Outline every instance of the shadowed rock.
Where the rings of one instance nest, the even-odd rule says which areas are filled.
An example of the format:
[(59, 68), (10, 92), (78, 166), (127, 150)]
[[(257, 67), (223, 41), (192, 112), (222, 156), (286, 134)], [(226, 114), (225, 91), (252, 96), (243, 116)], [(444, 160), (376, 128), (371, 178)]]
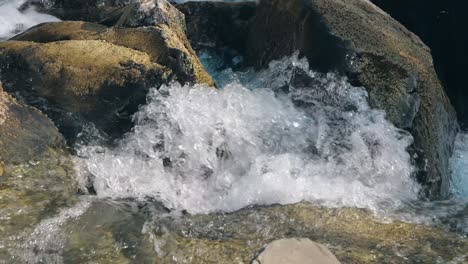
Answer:
[[(38, 110), (19, 102), (5, 92), (0, 84), (0, 164), (17, 164), (27, 162), (48, 152), (49, 148), (63, 148), (65, 144), (63, 137), (50, 119)], [(0, 174), (5, 174), (2, 168)]]
[(77, 189), (74, 180), (74, 172), (69, 153), (65, 148), (65, 141), (52, 121), (39, 111), (16, 100), (5, 92), (0, 85), (0, 219), (0, 258), (3, 262), (8, 260), (11, 252), (11, 245), (25, 238), (25, 234), (32, 231), (33, 227), (41, 221), (57, 212), (60, 208), (73, 205), (75, 201), (73, 196)]
[(236, 50), (242, 53), (246, 48), (246, 39), (250, 20), (255, 13), (256, 4), (253, 2), (244, 2), (240, 3), (236, 2), (186, 2), (186, 3), (174, 5), (185, 14), (187, 29), (187, 36), (190, 40), (193, 46), (198, 49), (203, 48), (228, 47)]

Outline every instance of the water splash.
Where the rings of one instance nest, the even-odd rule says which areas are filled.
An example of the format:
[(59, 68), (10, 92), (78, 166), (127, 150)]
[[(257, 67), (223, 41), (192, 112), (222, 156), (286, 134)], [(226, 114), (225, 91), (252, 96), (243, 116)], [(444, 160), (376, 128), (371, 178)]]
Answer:
[(413, 142), (409, 134), (396, 128), (387, 121), (383, 112), (370, 109), (366, 101), (366, 93), (362, 88), (350, 86), (345, 80), (332, 75), (322, 76), (308, 70), (307, 61), (292, 57), (271, 64), (270, 69), (259, 73), (248, 73), (236, 74), (226, 71), (231, 81), (220, 90), (198, 85), (194, 86), (182, 86), (175, 84), (152, 90), (148, 97), (148, 103), (135, 116), (136, 124), (133, 131), (115, 148), (107, 148), (100, 146), (87, 146), (80, 149), (84, 166), (91, 174), (91, 180), (98, 195), (102, 197), (143, 199), (150, 197), (162, 201), (167, 207), (197, 213), (206, 213), (216, 211), (233, 211), (251, 205), (262, 204), (285, 204), (303, 201), (315, 201), (331, 206), (356, 206), (377, 210), (384, 207), (398, 207), (403, 200), (417, 198), (418, 185), (410, 178), (413, 170), (406, 148)]
[(452, 191), (456, 197), (463, 199), (463, 198), (468, 199), (468, 133), (460, 133), (457, 137), (455, 144), (455, 148), (454, 153), (451, 160), (452, 176)]
[(38, 13), (33, 7), (27, 8), (26, 10), (20, 11), (19, 8), (27, 1), (23, 0), (0, 0), (0, 40), (5, 40), (10, 38), (17, 34), (21, 33), (29, 28), (41, 23), (50, 22), (55, 22), (60, 20), (50, 15)]

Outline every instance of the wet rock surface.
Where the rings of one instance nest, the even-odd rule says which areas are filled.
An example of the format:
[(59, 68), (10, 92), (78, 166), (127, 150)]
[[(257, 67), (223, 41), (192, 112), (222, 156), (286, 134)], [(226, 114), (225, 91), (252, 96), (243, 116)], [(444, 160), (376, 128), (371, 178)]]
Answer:
[(74, 195), (77, 189), (74, 180), (74, 171), (69, 152), (65, 147), (65, 141), (52, 121), (39, 111), (16, 100), (0, 88), (0, 263), (10, 258), (12, 244), (22, 240), (26, 234), (32, 230), (40, 221), (55, 214), (61, 208), (74, 205)]
[[(400, 222), (384, 223), (364, 210), (347, 208), (337, 209), (329, 209), (308, 204), (250, 208), (228, 214), (194, 215), (167, 214), (164, 209), (149, 205), (140, 205), (99, 201), (94, 203), (80, 219), (71, 220), (64, 227), (63, 232), (71, 235), (65, 243), (64, 260), (77, 261), (93, 260), (98, 262), (102, 259), (123, 258), (122, 263), (147, 263), (148, 259), (158, 263), (250, 263), (267, 244), (278, 239), (300, 237), (307, 238), (327, 246), (341, 263), (432, 263), (436, 260), (446, 263), (452, 261), (462, 263), (467, 260), (465, 255), (468, 248), (468, 242), (456, 234), (428, 226), (409, 224)], [(117, 253), (109, 255), (107, 248), (118, 248)]]
[[(47, 152), (49, 148), (63, 148), (65, 144), (63, 137), (59, 132), (52, 121), (46, 116), (38, 110), (19, 102), (4, 91), (0, 82), (0, 164), (16, 164), (26, 162)], [(0, 175), (4, 174), (4, 169), (0, 169)]]
[(251, 24), (246, 55), (247, 62), (258, 67), (265, 67), (269, 61), (291, 54), (297, 49), (308, 58), (313, 68), (323, 72), (337, 71), (348, 76), (352, 84), (365, 87), (369, 94), (369, 100), (372, 106), (386, 111), (388, 119), (400, 128), (409, 130), (415, 139), (414, 148), (419, 169), (418, 178), (427, 188), (426, 194), (432, 198), (448, 196), (449, 177), (448, 160), (451, 155), (454, 141), (458, 127), (455, 117), (455, 112), (446, 95), (434, 69), (430, 51), (419, 38), (377, 7), (367, 1), (322, 0), (318, 1), (276, 1), (261, 1)]

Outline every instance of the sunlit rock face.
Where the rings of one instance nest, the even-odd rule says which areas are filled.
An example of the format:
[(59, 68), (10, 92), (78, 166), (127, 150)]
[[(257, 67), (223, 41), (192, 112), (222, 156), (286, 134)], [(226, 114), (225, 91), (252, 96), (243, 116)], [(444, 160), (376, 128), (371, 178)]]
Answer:
[(211, 76), (206, 72), (182, 31), (173, 28), (166, 24), (149, 27), (133, 28), (108, 27), (88, 22), (70, 21), (42, 24), (14, 37), (11, 41), (0, 43), (1, 78), (5, 83), (7, 91), (20, 93), (27, 101), (44, 110), (56, 123), (72, 145), (86, 122), (90, 122), (95, 127), (112, 138), (117, 137), (130, 130), (132, 124), (130, 116), (137, 111), (139, 106), (145, 103), (146, 95), (150, 88), (174, 81), (182, 83), (203, 83), (214, 86)]
[(130, 121), (127, 114), (137, 110), (140, 103), (144, 103), (147, 89), (155, 85), (160, 85), (166, 81), (169, 74), (168, 69), (152, 61), (148, 54), (140, 52), (99, 40), (70, 40), (47, 43), (38, 43), (22, 41), (10, 41), (0, 43), (0, 65), (1, 78), (4, 83), (6, 92), (21, 94), (25, 100), (45, 110), (60, 126), (61, 131), (71, 140), (76, 136), (84, 122), (95, 122), (97, 128), (110, 135), (118, 135), (129, 129)]

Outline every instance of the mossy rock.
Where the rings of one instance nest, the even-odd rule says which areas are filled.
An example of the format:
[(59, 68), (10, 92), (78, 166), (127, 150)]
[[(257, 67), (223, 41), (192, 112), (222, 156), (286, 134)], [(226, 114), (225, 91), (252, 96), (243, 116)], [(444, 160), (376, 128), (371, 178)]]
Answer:
[(297, 50), (307, 57), (312, 68), (324, 72), (335, 71), (347, 76), (353, 85), (365, 87), (369, 95), (369, 101), (372, 107), (385, 110), (388, 119), (398, 127), (410, 131), (414, 138), (413, 153), (419, 168), (418, 178), (427, 188), (426, 192), (431, 198), (446, 197), (449, 192), (450, 171), (448, 163), (458, 129), (455, 112), (448, 99), (434, 69), (430, 51), (418, 37), (369, 1), (355, 0), (264, 0), (258, 5), (248, 33), (246, 59), (248, 63), (257, 67), (265, 67), (272, 60), (291, 55)]

